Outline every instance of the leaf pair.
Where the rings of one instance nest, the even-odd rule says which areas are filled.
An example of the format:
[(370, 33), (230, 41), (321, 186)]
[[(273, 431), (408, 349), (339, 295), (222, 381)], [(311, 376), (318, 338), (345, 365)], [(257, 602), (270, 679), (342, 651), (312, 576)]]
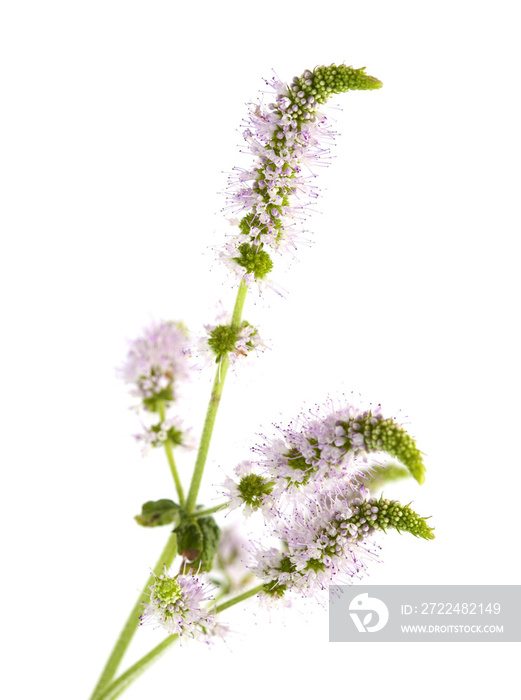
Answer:
[(183, 567), (189, 566), (191, 570), (210, 571), (213, 566), (213, 561), (216, 554), (221, 532), (213, 517), (209, 516), (196, 519), (185, 513), (179, 505), (169, 499), (161, 499), (157, 501), (150, 501), (143, 504), (141, 514), (135, 516), (136, 523), (144, 527), (154, 527), (173, 524), (177, 539), (178, 552), (184, 559)]

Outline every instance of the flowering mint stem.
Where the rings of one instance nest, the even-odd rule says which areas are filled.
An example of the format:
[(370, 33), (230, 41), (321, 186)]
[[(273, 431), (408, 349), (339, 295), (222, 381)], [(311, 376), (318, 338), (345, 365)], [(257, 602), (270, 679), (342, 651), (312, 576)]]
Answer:
[[(206, 415), (191, 484), (186, 504), (186, 510), (189, 514), (194, 511), (208, 452), (219, 405), (229, 364), (229, 358), (225, 357), (219, 362)], [(240, 324), (243, 309), (248, 287), (243, 279), (239, 287), (231, 322), (232, 327), (238, 329)]]
[[(96, 698), (96, 700), (112, 700), (117, 697), (135, 680), (173, 643), (178, 639), (178, 635), (171, 635), (164, 640), (138, 661), (101, 692)], [(261, 592), (264, 587), (264, 583), (254, 588), (229, 600), (216, 607), (216, 614)]]
[[(139, 624), (140, 616), (143, 610), (142, 595), (141, 595), (131, 612), (124, 626), (109, 658), (104, 668), (97, 685), (91, 697), (91, 700), (97, 700), (105, 695), (99, 695), (113, 678), (124, 654)], [(177, 541), (176, 534), (173, 532), (170, 536), (164, 549), (161, 554), (154, 570), (154, 574), (158, 576), (162, 573), (164, 564), (168, 568), (172, 563), (177, 552)], [(147, 591), (150, 586), (154, 584), (155, 578), (152, 573), (142, 590)]]

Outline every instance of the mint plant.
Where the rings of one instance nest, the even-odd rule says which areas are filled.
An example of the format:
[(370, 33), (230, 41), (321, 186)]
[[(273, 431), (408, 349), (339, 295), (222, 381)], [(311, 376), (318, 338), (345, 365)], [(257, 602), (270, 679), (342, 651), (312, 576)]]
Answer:
[[(393, 528), (428, 540), (434, 537), (432, 527), (409, 506), (374, 494), (388, 480), (410, 475), (421, 484), (426, 477), (422, 454), (403, 426), (385, 415), (380, 406), (366, 408), (340, 399), (302, 414), (253, 446), (253, 456), (233, 468), (219, 490), (221, 502), (209, 507), (197, 501), (229, 365), (239, 365), (263, 347), (259, 330), (242, 316), (248, 290), (257, 286), (263, 295), (277, 289), (272, 273), (276, 272), (280, 258), (291, 253), (306, 234), (301, 225), (318, 196), (313, 166), (328, 164), (334, 133), (322, 107), (332, 95), (353, 90), (378, 90), (383, 84), (362, 69), (333, 64), (306, 71), (287, 85), (275, 77), (267, 83), (273, 93), (272, 102), (251, 104), (243, 135), (253, 161), (250, 169), (234, 168), (228, 183), (226, 212), (233, 217), (235, 232), (217, 252), (236, 282), (237, 294), (233, 310), (206, 326), (206, 335), (196, 351), (182, 323), (169, 321), (154, 324), (132, 343), (120, 373), (138, 402), (144, 428), (137, 437), (147, 448), (164, 449), (174, 483), (175, 497), (145, 502), (135, 520), (142, 527), (168, 527), (169, 536), (164, 549), (126, 623), (94, 691), (92, 700), (115, 698), (177, 639), (207, 641), (227, 633), (222, 612), (254, 595), (262, 603), (275, 607), (288, 598), (317, 596), (331, 584), (348, 583), (364, 574), (367, 561), (377, 557), (374, 537)], [(179, 389), (192, 372), (195, 351), (208, 355), (217, 368), (189, 487), (177, 469), (174, 453), (191, 441), (176, 408)], [(117, 677), (120, 662), (138, 626), (150, 621), (167, 634), (150, 653)], [(243, 509), (245, 517), (255, 513), (264, 521), (265, 542), (252, 542), (245, 531), (221, 527), (219, 519), (233, 508)]]

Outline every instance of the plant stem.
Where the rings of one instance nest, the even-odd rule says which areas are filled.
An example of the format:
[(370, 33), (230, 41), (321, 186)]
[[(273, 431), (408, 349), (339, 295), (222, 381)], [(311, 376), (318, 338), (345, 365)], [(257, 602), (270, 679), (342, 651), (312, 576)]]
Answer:
[(242, 317), (242, 313), (245, 301), (248, 288), (245, 282), (241, 281), (238, 291), (233, 312), (231, 324), (233, 328), (238, 328)]
[[(219, 364), (216, 374), (206, 415), (191, 483), (186, 503), (186, 510), (189, 514), (194, 511), (205, 465), (219, 405), (229, 364), (228, 357), (224, 357)], [(231, 322), (232, 327), (238, 328), (241, 320), (245, 300), (248, 288), (244, 281), (241, 281), (238, 291)]]
[[(174, 642), (178, 639), (178, 635), (173, 635), (168, 637), (155, 647), (146, 655), (139, 660), (101, 692), (96, 698), (96, 700), (113, 700), (117, 697), (135, 680)], [(216, 607), (215, 612), (218, 613), (260, 592), (264, 588), (262, 584), (244, 593), (239, 595)]]
[(183, 488), (178, 474), (173, 454), (172, 445), (171, 441), (167, 439), (164, 444), (165, 451), (172, 475), (174, 479), (180, 505), (184, 507), (185, 500)]
[[(134, 607), (124, 627), (94, 691), (91, 700), (108, 700), (116, 697), (162, 653), (177, 638), (171, 636), (154, 649), (109, 686), (107, 685), (113, 678), (128, 645), (139, 623), (139, 615), (142, 610), (142, 604), (140, 599)], [(168, 439), (165, 443), (165, 450), (176, 487), (180, 505), (185, 506), (186, 512), (190, 513), (194, 511), (210, 444), (217, 413), (230, 360), (226, 356), (220, 363), (217, 370), (208, 407), (189, 493), (186, 504), (182, 487), (174, 460), (171, 442)], [(239, 328), (248, 287), (242, 280), (238, 290), (231, 322), (232, 327)], [(154, 571), (159, 576), (163, 563), (170, 566), (176, 554), (177, 546), (175, 534), (173, 532)], [(219, 611), (258, 592), (261, 587), (215, 608)], [(198, 517), (215, 512), (226, 504), (222, 505), (199, 512)], [(165, 417), (165, 407), (160, 404), (158, 408), (161, 422)], [(145, 586), (145, 590), (155, 581), (151, 575)]]
[(216, 607), (216, 613), (222, 612), (224, 610), (257, 594), (263, 590), (265, 584), (261, 584), (256, 587), (237, 596)]
[(178, 639), (178, 635), (173, 635), (168, 637), (155, 647), (151, 651), (132, 666), (107, 687), (96, 698), (96, 700), (112, 700), (117, 697), (135, 680), (175, 641)]
[(95, 698), (98, 700), (112, 700), (120, 695), (132, 683), (143, 673), (144, 673), (151, 664), (159, 658), (164, 651), (179, 638), (177, 634), (168, 637), (150, 651), (120, 676)]
[(229, 505), (229, 501), (216, 506), (212, 507), (202, 510), (195, 511), (192, 515), (193, 518), (198, 518), (207, 516), (225, 508), (225, 507)]
[[(164, 443), (165, 451), (170, 468), (174, 481), (179, 501), (182, 507), (184, 504), (184, 492), (177, 470), (173, 454), (172, 443), (168, 438)], [(163, 401), (158, 401), (158, 411), (161, 424), (164, 422), (166, 416), (165, 407)]]
[[(124, 654), (139, 624), (139, 619), (143, 608), (141, 595), (131, 612), (124, 626), (109, 658), (104, 668), (97, 685), (91, 697), (91, 700), (99, 700), (100, 694), (113, 678)], [(162, 573), (163, 565), (170, 566), (177, 552), (177, 542), (175, 533), (171, 533), (166, 545), (162, 552), (154, 569), (154, 573), (158, 576)], [(154, 582), (154, 577), (152, 574), (148, 579), (143, 590), (146, 591)]]

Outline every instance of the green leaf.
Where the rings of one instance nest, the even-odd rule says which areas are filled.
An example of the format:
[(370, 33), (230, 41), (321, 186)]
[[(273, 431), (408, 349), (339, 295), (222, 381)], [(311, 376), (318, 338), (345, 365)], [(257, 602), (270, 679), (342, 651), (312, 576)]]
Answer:
[(364, 476), (367, 480), (367, 486), (372, 493), (380, 489), (387, 483), (410, 477), (411, 475), (410, 471), (406, 468), (396, 464), (389, 464), (385, 466), (379, 465), (372, 465), (364, 471)]
[(178, 553), (190, 561), (195, 560), (200, 554), (203, 548), (203, 534), (198, 521), (191, 518), (183, 514), (181, 521), (175, 529), (177, 537)]
[(203, 517), (198, 519), (194, 519), (185, 515), (175, 530), (177, 535), (178, 551), (188, 563), (191, 569), (203, 571), (210, 571), (213, 566), (213, 562), (217, 549), (220, 537), (220, 530), (213, 517)]
[(202, 530), (204, 543), (203, 550), (201, 557), (201, 571), (210, 571), (213, 567), (213, 563), (217, 550), (221, 534), (221, 530), (212, 516), (208, 517), (200, 518), (198, 522)]
[(136, 515), (135, 519), (138, 524), (144, 527), (153, 527), (167, 525), (178, 522), (180, 510), (180, 506), (169, 499), (161, 499), (157, 501), (148, 501), (142, 505), (142, 511), (140, 515)]

